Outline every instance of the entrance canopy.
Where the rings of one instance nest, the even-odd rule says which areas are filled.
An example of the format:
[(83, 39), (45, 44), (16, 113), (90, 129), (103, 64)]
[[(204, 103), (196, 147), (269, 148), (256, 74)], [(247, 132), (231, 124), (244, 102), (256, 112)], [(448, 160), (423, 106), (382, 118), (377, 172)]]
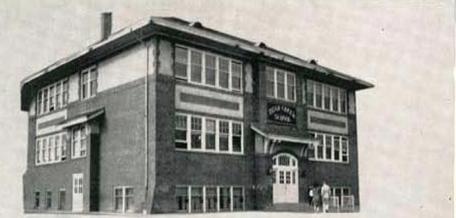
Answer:
[(307, 145), (314, 146), (319, 142), (313, 138), (301, 136), (281, 134), (274, 133), (260, 128), (256, 124), (251, 124), (251, 128), (256, 134), (255, 138), (256, 144), (257, 152), (260, 152), (258, 148), (258, 144), (262, 141), (262, 149), (261, 153), (271, 154), (274, 150), (275, 146), (282, 142), (288, 142), (296, 144), (301, 145), (299, 154), (303, 157), (305, 150), (308, 146), (304, 146)]

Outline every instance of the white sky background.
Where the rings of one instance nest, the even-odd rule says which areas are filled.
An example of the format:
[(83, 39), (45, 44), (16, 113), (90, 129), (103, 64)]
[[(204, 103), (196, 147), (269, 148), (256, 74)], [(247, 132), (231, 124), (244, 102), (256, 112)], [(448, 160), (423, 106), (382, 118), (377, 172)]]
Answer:
[(28, 1), (0, 0), (0, 105), (0, 138), (2, 142), (0, 156), (0, 217), (11, 217), (22, 214), (22, 175), (25, 171), (27, 130), (27, 114), (20, 111), (20, 80), (57, 60), (98, 40), (100, 33), (99, 24), (101, 11), (113, 11), (114, 31), (146, 16), (175, 16), (191, 21), (200, 20), (205, 26), (255, 41), (262, 41), (270, 46), (307, 59), (315, 58), (321, 64), (375, 83), (376, 88), (359, 92), (357, 96), (359, 149), (361, 212), (353, 217), (453, 217), (453, 110), (454, 20), (453, 3), (448, 1), (389, 1), (302, 1), (168, 1), (71, 1)]

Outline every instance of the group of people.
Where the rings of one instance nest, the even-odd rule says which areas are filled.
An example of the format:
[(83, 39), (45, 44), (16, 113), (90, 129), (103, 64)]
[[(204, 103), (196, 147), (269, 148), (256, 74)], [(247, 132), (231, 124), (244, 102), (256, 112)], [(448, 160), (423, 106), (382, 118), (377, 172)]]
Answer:
[(320, 188), (319, 184), (315, 184), (311, 187), (309, 189), (309, 194), (308, 192), (309, 200), (309, 201), (313, 207), (315, 213), (320, 211), (320, 207), (322, 207), (322, 212), (325, 213), (329, 211), (329, 205), (330, 201), (331, 189), (329, 185), (325, 182), (323, 182)]

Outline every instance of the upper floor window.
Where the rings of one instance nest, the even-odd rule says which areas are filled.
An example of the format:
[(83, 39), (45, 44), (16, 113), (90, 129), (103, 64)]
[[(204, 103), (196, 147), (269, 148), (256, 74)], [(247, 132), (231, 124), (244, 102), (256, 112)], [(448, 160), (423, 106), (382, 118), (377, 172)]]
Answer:
[(242, 91), (242, 62), (234, 60), (207, 52), (181, 46), (175, 46), (175, 77), (189, 81), (189, 82), (217, 88), (240, 92)]
[(340, 113), (346, 113), (346, 90), (336, 87), (321, 83), (310, 80), (307, 80), (307, 84), (306, 93), (302, 96), (306, 96), (306, 103), (311, 107), (318, 108), (324, 110)]
[(348, 143), (348, 138), (344, 136), (330, 134), (322, 133), (310, 133), (319, 143), (308, 151), (308, 155), (309, 159), (314, 160), (318, 160), (336, 162), (342, 162), (347, 163), (349, 162)]
[(71, 142), (72, 148), (72, 158), (74, 158), (85, 157), (87, 152), (88, 135), (88, 131), (85, 125), (79, 125), (81, 126), (77, 126), (72, 129), (72, 138)]
[(67, 156), (67, 152), (66, 150), (67, 144), (66, 133), (62, 132), (64, 133), (59, 133), (46, 136), (40, 137), (36, 139), (35, 154), (35, 164), (38, 165), (61, 162), (65, 160)]
[(295, 74), (282, 70), (269, 67), (266, 67), (266, 94), (268, 97), (285, 100), (290, 101), (295, 101), (296, 97), (296, 83)]
[(177, 149), (181, 149), (197, 151), (219, 152), (230, 153), (243, 153), (243, 126), (241, 122), (204, 117), (194, 115), (176, 114), (175, 117), (175, 146)]
[(97, 79), (98, 75), (97, 74), (97, 70), (96, 66), (92, 66), (92, 67), (86, 69), (81, 72), (80, 77), (80, 95), (81, 99), (86, 99), (95, 96), (97, 92)]
[(37, 99), (36, 110), (38, 115), (48, 113), (57, 110), (66, 106), (68, 102), (68, 79), (65, 78), (49, 85), (39, 90), (37, 95)]

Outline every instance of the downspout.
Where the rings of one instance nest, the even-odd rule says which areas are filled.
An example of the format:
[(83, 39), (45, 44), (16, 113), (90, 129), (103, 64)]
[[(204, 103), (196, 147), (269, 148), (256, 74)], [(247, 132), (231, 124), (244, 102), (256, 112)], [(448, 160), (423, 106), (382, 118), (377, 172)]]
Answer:
[(145, 109), (144, 114), (144, 143), (145, 155), (144, 159), (145, 163), (144, 170), (144, 187), (145, 191), (144, 196), (144, 202), (142, 210), (143, 214), (147, 214), (147, 205), (149, 186), (148, 182), (149, 178), (149, 130), (148, 132), (149, 126), (149, 86), (150, 52), (150, 43), (145, 42), (142, 38), (143, 36), (142, 32), (136, 33), (132, 29), (129, 31), (135, 33), (136, 38), (146, 49), (147, 54), (146, 55), (146, 68), (144, 84), (145, 89), (144, 90), (144, 94), (145, 98), (144, 105)]

